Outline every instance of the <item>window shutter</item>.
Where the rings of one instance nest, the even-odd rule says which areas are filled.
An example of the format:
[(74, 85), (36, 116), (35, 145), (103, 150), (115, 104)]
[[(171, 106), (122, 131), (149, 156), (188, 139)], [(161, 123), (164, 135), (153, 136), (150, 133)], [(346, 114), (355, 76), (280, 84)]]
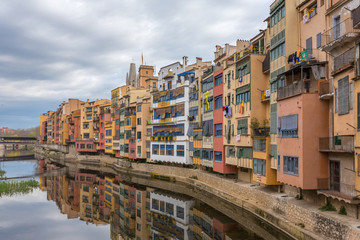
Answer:
[(344, 78), (339, 80), (338, 83), (338, 99), (339, 115), (349, 113), (349, 92), (350, 94), (349, 87), (349, 80), (348, 76)]
[(283, 172), (286, 172), (287, 170), (287, 157), (283, 156)]
[(316, 35), (317, 39), (317, 48), (320, 48), (321, 46), (321, 33), (319, 33)]
[(338, 99), (337, 88), (335, 88), (335, 113), (337, 113), (338, 103)]
[(350, 88), (349, 101), (350, 109), (353, 109), (353, 83), (350, 83)]
[(275, 104), (271, 104), (270, 122), (270, 133), (275, 134), (277, 133), (276, 129), (277, 125), (277, 105)]
[(360, 127), (360, 93), (357, 93), (357, 128), (359, 131)]

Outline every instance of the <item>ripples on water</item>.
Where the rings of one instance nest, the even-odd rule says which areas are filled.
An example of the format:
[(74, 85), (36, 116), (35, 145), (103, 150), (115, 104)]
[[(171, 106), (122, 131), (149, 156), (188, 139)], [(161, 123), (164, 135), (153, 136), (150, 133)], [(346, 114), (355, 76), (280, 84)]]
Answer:
[[(196, 199), (185, 195), (153, 188), (125, 181), (118, 176), (114, 176), (92, 172), (78, 172), (73, 176), (59, 174), (37, 177), (41, 187), (28, 194), (0, 198), (0, 239), (134, 239), (138, 240), (149, 239), (214, 239), (218, 240), (253, 239), (278, 239), (262, 228), (261, 232), (255, 233), (236, 221)], [(1, 162), (1, 169), (5, 170), (8, 177), (42, 173), (59, 172), (57, 166), (33, 160), (31, 161)], [(280, 239), (286, 239), (282, 235)]]

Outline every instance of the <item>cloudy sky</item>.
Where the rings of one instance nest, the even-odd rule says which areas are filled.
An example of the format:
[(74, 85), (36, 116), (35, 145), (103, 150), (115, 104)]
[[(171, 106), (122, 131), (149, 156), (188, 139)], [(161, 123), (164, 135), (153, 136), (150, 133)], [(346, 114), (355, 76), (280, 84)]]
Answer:
[(226, 1), (212, 0), (181, 1), (165, 0), (51, 0), (13, 0), (0, 2), (0, 127), (7, 126), (13, 128), (26, 128), (39, 125), (39, 115), (48, 110), (55, 110), (62, 101), (69, 98), (90, 99), (110, 98), (110, 90), (124, 84), (130, 62), (141, 63), (142, 52), (147, 65), (155, 65), (157, 70), (161, 67), (175, 61), (181, 61), (182, 56), (189, 56), (189, 63), (195, 62), (195, 57), (202, 57), (205, 61), (213, 60), (214, 45), (235, 44), (236, 39), (250, 39), (267, 26), (263, 21), (269, 14), (269, 6), (274, 0), (230, 0)]

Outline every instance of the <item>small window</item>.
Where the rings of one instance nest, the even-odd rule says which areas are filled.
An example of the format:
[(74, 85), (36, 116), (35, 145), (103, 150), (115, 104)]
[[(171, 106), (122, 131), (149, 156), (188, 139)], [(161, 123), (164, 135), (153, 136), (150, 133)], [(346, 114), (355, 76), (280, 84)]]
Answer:
[(219, 109), (222, 108), (222, 95), (215, 97), (215, 109)]
[(177, 145), (177, 156), (184, 157), (184, 152), (185, 148), (184, 150), (184, 145)]
[(221, 137), (222, 135), (222, 124), (215, 124), (215, 136), (217, 137)]
[(137, 112), (141, 112), (142, 110), (142, 105), (138, 105), (137, 108)]
[(222, 152), (218, 151), (215, 151), (215, 161), (218, 162), (222, 162)]

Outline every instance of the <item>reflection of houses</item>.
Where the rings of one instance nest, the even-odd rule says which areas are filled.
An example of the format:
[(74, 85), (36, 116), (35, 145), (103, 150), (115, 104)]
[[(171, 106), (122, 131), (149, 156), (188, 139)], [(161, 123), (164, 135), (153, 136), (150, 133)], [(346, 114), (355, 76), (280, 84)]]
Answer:
[(189, 226), (190, 222), (190, 211), (194, 204), (194, 200), (186, 196), (182, 195), (178, 195), (171, 193), (167, 193), (159, 191), (150, 193), (150, 202), (151, 206), (150, 209), (152, 218), (151, 225), (151, 233), (153, 239), (190, 239), (190, 230)]
[(193, 239), (197, 240), (206, 239), (210, 240), (212, 239), (221, 240), (225, 240), (225, 234), (230, 232), (233, 230), (239, 230), (240, 227), (238, 225), (235, 221), (206, 205), (199, 204), (199, 206), (195, 206), (192, 210), (192, 220), (193, 224), (192, 227)]

